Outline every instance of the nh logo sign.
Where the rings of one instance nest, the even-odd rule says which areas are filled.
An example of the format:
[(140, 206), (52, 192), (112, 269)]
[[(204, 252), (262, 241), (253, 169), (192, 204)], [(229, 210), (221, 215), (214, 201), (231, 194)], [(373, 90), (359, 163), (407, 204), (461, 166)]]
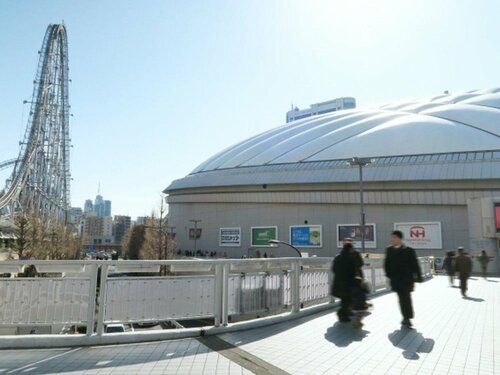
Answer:
[(425, 238), (426, 234), (425, 232), (425, 228), (422, 226), (412, 226), (410, 229), (410, 238)]

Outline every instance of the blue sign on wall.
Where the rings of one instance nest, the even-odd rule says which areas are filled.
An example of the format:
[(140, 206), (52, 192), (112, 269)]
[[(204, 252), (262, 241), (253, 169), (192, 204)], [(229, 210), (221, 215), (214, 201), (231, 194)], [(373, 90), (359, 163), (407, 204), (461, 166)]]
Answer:
[(322, 229), (321, 225), (306, 225), (302, 226), (290, 226), (290, 242), (293, 246), (302, 247), (322, 247)]

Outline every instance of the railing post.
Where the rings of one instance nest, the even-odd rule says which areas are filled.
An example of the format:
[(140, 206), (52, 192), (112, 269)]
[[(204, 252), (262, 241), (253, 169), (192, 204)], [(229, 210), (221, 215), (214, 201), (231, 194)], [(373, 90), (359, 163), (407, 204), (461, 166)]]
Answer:
[(372, 288), (371, 293), (374, 293), (376, 290), (376, 278), (375, 269), (372, 265), (370, 268), (371, 274), (371, 280)]
[(223, 264), (215, 264), (215, 282), (214, 289), (215, 293), (214, 304), (214, 324), (217, 328), (221, 325), (222, 317), (223, 292)]
[(107, 289), (108, 264), (103, 264), (101, 267), (100, 283), (99, 298), (98, 315), (97, 328), (97, 333), (99, 336), (103, 335), (104, 331), (105, 306), (106, 301)]
[(222, 317), (221, 321), (223, 326), (227, 326), (228, 322), (228, 310), (229, 288), (229, 273), (230, 265), (228, 264), (224, 264), (222, 270)]
[(292, 313), (296, 313), (300, 311), (300, 261), (293, 261), (291, 269), (291, 295), (292, 309)]
[(96, 300), (97, 292), (97, 285), (98, 265), (93, 264), (88, 266), (91, 267), (90, 273), (89, 299), (87, 315), (87, 320), (86, 335), (89, 336), (93, 335), (94, 331), (95, 315)]
[(331, 265), (330, 268), (330, 272), (328, 272), (328, 279), (329, 291), (330, 303), (334, 303), (335, 302), (335, 298), (332, 294), (333, 286), (334, 273), (333, 272), (333, 265)]

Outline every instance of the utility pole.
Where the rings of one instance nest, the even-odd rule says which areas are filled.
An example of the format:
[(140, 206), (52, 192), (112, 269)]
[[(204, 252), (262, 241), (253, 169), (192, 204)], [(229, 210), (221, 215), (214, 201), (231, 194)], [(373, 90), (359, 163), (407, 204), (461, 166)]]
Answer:
[(194, 250), (195, 254), (197, 250), (197, 228), (198, 230), (197, 224), (203, 220), (195, 219), (188, 220), (194, 223), (195, 227), (194, 228)]
[(362, 158), (354, 157), (348, 161), (348, 165), (353, 166), (359, 166), (359, 180), (360, 186), (359, 184), (360, 196), (360, 218), (361, 240), (361, 249), (362, 253), (365, 253), (365, 246), (366, 236), (365, 231), (366, 223), (365, 219), (364, 200), (364, 192), (363, 171), (363, 167), (372, 163), (372, 160), (368, 158)]

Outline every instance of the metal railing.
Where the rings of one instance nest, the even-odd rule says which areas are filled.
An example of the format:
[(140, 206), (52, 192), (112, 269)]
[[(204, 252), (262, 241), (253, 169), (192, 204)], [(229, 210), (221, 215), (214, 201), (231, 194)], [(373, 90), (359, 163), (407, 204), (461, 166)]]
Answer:
[[(79, 344), (102, 342), (91, 337), (118, 336), (106, 333), (106, 325), (170, 321), (203, 320), (205, 326), (224, 327), (230, 323), (264, 316), (284, 314), (286, 318), (312, 306), (327, 305), (335, 301), (330, 295), (332, 258), (276, 258), (272, 259), (131, 261), (0, 261), (0, 274), (14, 274), (23, 272), (27, 266), (34, 266), (38, 274), (34, 277), (0, 277), (0, 339), (0, 347), (8, 347), (8, 343), (2, 341), (30, 331), (30, 327), (48, 327), (44, 333), (61, 333), (61, 327), (69, 325), (86, 327), (86, 335), (80, 335)], [(387, 286), (382, 260), (377, 259), (366, 262), (365, 277), (371, 281), (374, 293), (386, 290)], [(432, 276), (429, 258), (419, 258), (423, 273), (427, 277)], [(61, 335), (45, 335), (50, 347), (50, 340)], [(142, 340), (147, 340), (148, 332), (141, 332)]]

